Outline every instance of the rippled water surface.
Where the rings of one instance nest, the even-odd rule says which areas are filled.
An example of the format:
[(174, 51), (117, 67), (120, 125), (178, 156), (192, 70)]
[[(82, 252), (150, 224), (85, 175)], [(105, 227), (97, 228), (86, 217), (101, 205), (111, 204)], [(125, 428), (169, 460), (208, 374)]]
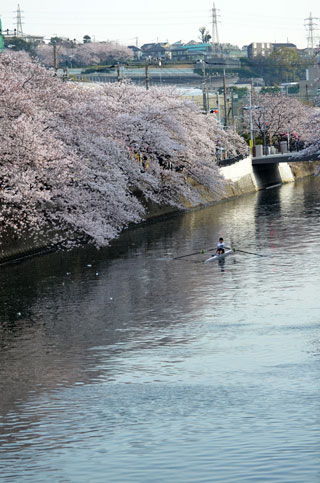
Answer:
[[(311, 483), (320, 481), (320, 319), (319, 302), (320, 210), (320, 179), (298, 182), (127, 231), (110, 249), (98, 251), (88, 248), (31, 259), (19, 265), (2, 267), (0, 273), (0, 481), (45, 482), (289, 482)], [(243, 250), (262, 253), (265, 257), (236, 253), (221, 263), (202, 264), (208, 255), (201, 254), (174, 261), (173, 256), (190, 253), (214, 246), (220, 234), (228, 243)]]

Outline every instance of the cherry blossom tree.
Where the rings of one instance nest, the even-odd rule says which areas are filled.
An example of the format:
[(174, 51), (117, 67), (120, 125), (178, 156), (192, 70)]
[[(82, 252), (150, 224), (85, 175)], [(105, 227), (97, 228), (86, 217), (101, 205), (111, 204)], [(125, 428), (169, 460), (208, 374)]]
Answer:
[[(304, 125), (306, 120), (310, 114), (310, 107), (303, 105), (297, 98), (280, 94), (271, 94), (267, 93), (265, 94), (257, 95), (254, 100), (255, 105), (252, 109), (252, 117), (254, 130), (262, 138), (266, 136), (271, 143), (283, 133), (295, 133), (300, 137), (304, 131)], [(245, 115), (246, 127), (249, 128), (250, 118), (250, 112), (246, 110)]]
[(319, 131), (320, 123), (320, 108), (316, 107), (311, 109), (308, 117), (305, 121), (302, 127), (303, 131), (303, 137), (305, 149), (299, 154), (305, 156), (310, 156), (311, 161), (314, 158), (318, 159), (320, 156), (320, 129)]
[(75, 49), (74, 56), (75, 62), (79, 65), (105, 64), (109, 62), (120, 61), (124, 61), (132, 58), (133, 54), (131, 50), (125, 46), (121, 45), (117, 42), (113, 41), (106, 41), (104, 42), (93, 42), (82, 44), (78, 44)]
[(4, 54), (0, 56), (0, 202), (1, 206), (0, 223), (3, 233), (9, 228), (19, 237), (28, 230), (36, 236), (46, 237), (53, 242), (85, 238), (98, 246), (106, 245), (127, 225), (143, 219), (146, 200), (181, 207), (183, 202), (194, 204), (203, 202), (197, 183), (206, 187), (212, 192), (222, 193), (224, 183), (216, 164), (216, 155), (219, 147), (223, 147), (232, 155), (245, 154), (247, 149), (243, 140), (234, 133), (225, 132), (220, 124), (212, 117), (203, 115), (194, 104), (180, 99), (178, 94), (170, 89), (145, 89), (126, 83), (99, 85), (64, 83), (36, 62), (28, 60), (26, 55)]
[[(108, 41), (104, 42), (89, 42), (81, 44), (69, 45), (57, 45), (57, 49), (58, 65), (71, 66), (75, 65), (79, 67), (102, 64), (118, 61), (123, 61), (132, 58), (132, 51), (126, 47), (114, 41)], [(42, 44), (37, 47), (36, 52), (37, 55), (43, 64), (50, 67), (54, 65), (53, 45)]]
[[(45, 44), (41, 44), (36, 47), (35, 52), (41, 63), (48, 67), (54, 67), (54, 49), (53, 45)], [(71, 49), (64, 46), (60, 44), (61, 45), (57, 45), (57, 55), (58, 65), (65, 64), (66, 60), (70, 58), (69, 52)]]
[[(109, 153), (109, 165), (100, 173), (91, 159), (85, 158), (90, 154), (85, 152), (82, 157), (77, 153), (76, 140), (72, 141), (67, 135), (72, 126), (65, 123), (73, 110), (69, 107), (77, 100), (76, 89), (64, 85), (38, 65), (17, 57), (4, 55), (0, 57), (1, 65), (1, 116), (0, 120), (1, 132), (0, 154), (1, 164), (1, 212), (0, 221), (4, 229), (11, 225), (19, 236), (28, 228), (35, 233), (43, 232), (52, 235), (49, 228), (65, 230), (67, 239), (75, 233), (90, 236), (98, 245), (114, 237), (120, 228), (119, 221), (115, 219), (115, 211), (124, 225), (132, 221), (138, 221), (143, 211), (142, 207), (137, 208), (133, 198), (130, 194), (125, 176), (118, 167), (118, 159), (125, 155), (116, 144), (106, 140), (103, 147), (105, 153)], [(79, 101), (78, 112), (85, 119), (85, 105)], [(86, 142), (91, 143), (83, 128), (83, 138)], [(72, 124), (78, 122), (76, 117)]]

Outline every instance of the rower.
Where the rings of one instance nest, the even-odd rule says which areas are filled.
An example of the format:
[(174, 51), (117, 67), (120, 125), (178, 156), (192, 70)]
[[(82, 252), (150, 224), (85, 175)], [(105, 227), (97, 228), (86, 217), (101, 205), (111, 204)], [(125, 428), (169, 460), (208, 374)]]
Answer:
[(224, 253), (225, 252), (224, 248), (225, 250), (225, 245), (224, 241), (222, 237), (220, 237), (218, 242), (217, 247), (216, 254), (220, 254), (219, 255)]

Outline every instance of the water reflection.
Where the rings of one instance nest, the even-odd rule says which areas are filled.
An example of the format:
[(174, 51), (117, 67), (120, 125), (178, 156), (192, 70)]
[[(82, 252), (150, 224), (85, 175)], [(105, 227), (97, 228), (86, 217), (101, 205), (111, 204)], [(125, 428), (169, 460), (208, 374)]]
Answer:
[[(260, 274), (264, 260), (254, 260), (253, 256), (239, 255), (220, 260), (208, 268), (203, 266), (201, 256), (178, 262), (157, 260), (156, 255), (168, 256), (212, 246), (221, 233), (228, 240), (235, 238), (240, 246), (263, 248), (265, 253), (286, 242), (288, 251), (292, 242), (290, 235), (294, 234), (294, 250), (304, 243), (305, 229), (299, 223), (297, 227), (291, 216), (281, 214), (281, 203), (288, 214), (292, 201), (292, 184), (240, 199), (224, 203), (211, 208), (174, 217), (167, 221), (151, 224), (126, 233), (108, 250), (83, 249), (64, 254), (55, 254), (27, 261), (22, 265), (3, 268), (0, 281), (2, 296), (0, 354), (2, 379), (7, 390), (2, 393), (2, 406), (11, 406), (14, 400), (28, 396), (29, 391), (42, 386), (54, 387), (58, 383), (71, 383), (94, 376), (87, 366), (97, 367), (99, 355), (88, 351), (98, 340), (108, 344), (112, 349), (124, 347), (128, 350), (127, 341), (136, 339), (137, 333), (149, 334), (143, 344), (154, 344), (158, 339), (154, 333), (171, 325), (185, 323), (209, 300), (212, 292), (222, 292), (222, 279), (215, 279), (211, 274), (228, 271), (234, 289), (240, 289), (247, 284), (242, 272), (232, 268), (237, 260), (247, 277), (250, 272), (250, 283), (261, 285)], [(20, 375), (19, 385), (10, 383), (12, 372)], [(302, 182), (296, 189), (299, 201), (304, 194)], [(14, 392), (6, 404), (11, 388)], [(17, 355), (18, 347), (25, 356)], [(299, 217), (299, 207), (294, 212)], [(272, 257), (278, 257), (272, 250)], [(314, 194), (309, 197), (314, 201)]]
[[(319, 180), (307, 180), (300, 183), (277, 188), (127, 231), (110, 249), (97, 251), (89, 248), (54, 254), (2, 269), (0, 275), (1, 300), (0, 313), (0, 414), (3, 423), (0, 430), (3, 455), (8, 463), (5, 477), (41, 481), (39, 474), (53, 471), (53, 480), (62, 481), (65, 476), (61, 468), (67, 469), (71, 481), (105, 481), (106, 474), (114, 481), (170, 481), (212, 480), (212, 474), (217, 475), (216, 481), (255, 481), (265, 473), (255, 466), (257, 461), (274, 481), (316, 481), (319, 464), (319, 422), (317, 418), (319, 352), (318, 285), (320, 278), (315, 261), (319, 255)], [(210, 264), (204, 264), (207, 253), (175, 261), (171, 257), (214, 247), (219, 236), (239, 248), (264, 252), (264, 258), (239, 253)], [(11, 463), (20, 458), (19, 469)], [(160, 468), (172, 467), (170, 475)], [(141, 454), (149, 454), (149, 460), (139, 458)], [(154, 470), (161, 461), (158, 477)]]

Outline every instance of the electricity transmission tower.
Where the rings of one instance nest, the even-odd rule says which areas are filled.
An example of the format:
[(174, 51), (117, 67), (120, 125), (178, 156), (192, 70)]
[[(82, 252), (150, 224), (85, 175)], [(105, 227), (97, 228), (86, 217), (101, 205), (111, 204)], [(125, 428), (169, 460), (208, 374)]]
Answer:
[(20, 6), (18, 3), (16, 14), (16, 36), (19, 37), (23, 37), (22, 19), (20, 7)]
[(217, 10), (215, 6), (215, 3), (213, 3), (212, 14), (212, 43), (213, 45), (216, 44), (219, 46), (219, 39), (217, 15)]
[(312, 16), (312, 15), (311, 11), (309, 17), (305, 19), (305, 25), (307, 33), (307, 39), (308, 47), (307, 45), (309, 55), (312, 56), (314, 55), (314, 49), (316, 46), (318, 40), (319, 42), (319, 35), (315, 33), (319, 30), (318, 25), (318, 18)]

